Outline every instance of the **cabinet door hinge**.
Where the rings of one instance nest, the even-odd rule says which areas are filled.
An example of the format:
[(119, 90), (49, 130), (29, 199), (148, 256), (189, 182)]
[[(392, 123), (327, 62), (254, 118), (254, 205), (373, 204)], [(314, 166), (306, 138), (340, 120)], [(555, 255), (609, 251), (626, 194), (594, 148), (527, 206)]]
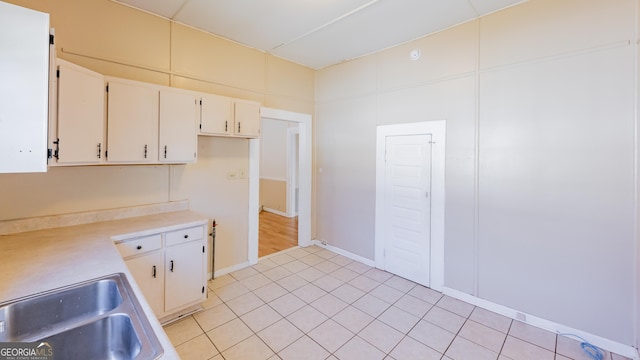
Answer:
[(54, 45), (55, 43), (55, 35), (51, 34), (49, 36), (49, 43), (50, 45)]
[(58, 68), (56, 71), (56, 77), (59, 78), (60, 78), (60, 71)]
[(202, 247), (202, 252), (205, 253), (205, 246)]
[(199, 129), (202, 129), (202, 124), (200, 124), (199, 127)]
[(203, 295), (205, 292), (205, 288), (203, 285), (202, 290)]

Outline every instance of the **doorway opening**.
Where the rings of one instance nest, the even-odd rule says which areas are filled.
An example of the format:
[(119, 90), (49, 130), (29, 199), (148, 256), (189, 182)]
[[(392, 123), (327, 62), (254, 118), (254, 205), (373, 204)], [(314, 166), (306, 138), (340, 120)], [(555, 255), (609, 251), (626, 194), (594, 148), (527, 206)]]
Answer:
[(444, 172), (446, 129), (446, 122), (442, 120), (417, 123), (377, 126), (375, 239), (375, 259), (376, 267), (393, 273), (434, 289), (441, 291), (444, 284)]
[[(311, 215), (312, 153), (312, 115), (264, 107), (260, 109), (262, 120), (278, 120), (298, 124), (298, 148), (297, 167), (298, 171), (297, 182), (298, 193), (297, 200), (298, 204), (297, 245), (303, 247), (311, 245)], [(260, 204), (260, 163), (261, 139), (250, 139), (249, 144), (249, 199), (248, 264), (252, 265), (257, 263), (259, 255), (259, 226)]]

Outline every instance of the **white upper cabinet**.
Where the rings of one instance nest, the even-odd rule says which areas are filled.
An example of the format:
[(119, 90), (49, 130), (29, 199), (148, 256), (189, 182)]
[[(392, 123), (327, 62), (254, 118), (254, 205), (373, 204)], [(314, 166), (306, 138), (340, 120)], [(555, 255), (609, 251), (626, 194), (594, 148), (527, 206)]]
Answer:
[(49, 15), (3, 2), (0, 2), (0, 48), (3, 49), (0, 58), (0, 127), (0, 173), (37, 172), (45, 172), (47, 168), (47, 138), (49, 51)]
[(234, 133), (235, 135), (249, 138), (256, 138), (260, 136), (261, 123), (260, 112), (260, 104), (256, 102), (243, 100), (235, 100), (235, 116)]
[(159, 90), (155, 87), (142, 83), (121, 79), (107, 78), (108, 87), (107, 124), (107, 159), (109, 163), (148, 163), (157, 161), (158, 115)]
[(197, 153), (197, 131), (196, 124), (200, 114), (199, 102), (195, 94), (191, 92), (169, 89), (160, 89), (159, 124), (159, 161), (162, 163), (179, 163), (192, 162), (196, 161)]
[(57, 137), (58, 144), (57, 155), (57, 164), (94, 164), (104, 162), (104, 140), (105, 108), (104, 104), (105, 94), (104, 80), (103, 75), (62, 60), (58, 60), (58, 94)]
[(201, 101), (200, 135), (214, 135), (233, 136), (247, 138), (256, 138), (260, 136), (260, 126), (261, 122), (260, 113), (260, 104), (253, 101), (241, 100), (214, 95), (202, 95)]
[(207, 94), (201, 97), (200, 133), (208, 135), (229, 135), (233, 134), (234, 122), (234, 99), (221, 96)]

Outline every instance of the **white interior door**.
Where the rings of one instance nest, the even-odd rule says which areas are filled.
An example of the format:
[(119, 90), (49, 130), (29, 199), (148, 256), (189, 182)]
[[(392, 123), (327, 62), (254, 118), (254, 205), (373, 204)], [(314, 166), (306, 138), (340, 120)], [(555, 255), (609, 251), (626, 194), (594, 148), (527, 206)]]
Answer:
[(386, 270), (397, 275), (429, 287), (430, 274), (431, 218), (431, 134), (422, 134), (420, 135), (403, 135), (386, 137), (385, 175), (384, 190), (384, 266)]

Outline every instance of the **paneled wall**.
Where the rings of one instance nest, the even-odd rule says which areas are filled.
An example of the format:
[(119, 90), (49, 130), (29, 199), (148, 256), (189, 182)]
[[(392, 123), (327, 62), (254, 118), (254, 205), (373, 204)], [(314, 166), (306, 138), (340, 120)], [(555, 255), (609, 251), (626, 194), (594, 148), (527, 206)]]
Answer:
[[(265, 106), (306, 113), (314, 113), (314, 71), (310, 69), (235, 43), (108, 0), (60, 0), (52, 1), (30, 0), (7, 0), (18, 5), (49, 13), (56, 32), (57, 56), (106, 75), (259, 101)], [(189, 198), (192, 209), (218, 220), (218, 245), (216, 270), (247, 261), (248, 183), (246, 179), (227, 181), (226, 174), (233, 170), (248, 169), (248, 141), (243, 139), (226, 139), (199, 137), (199, 163), (186, 165), (124, 166), (54, 168), (44, 174), (0, 174), (0, 221), (21, 218), (158, 203)]]
[[(525, 3), (388, 50), (318, 71), (316, 78), (317, 211), (318, 239), (369, 259), (374, 259), (375, 147), (376, 125), (438, 120), (447, 120), (445, 263), (445, 286), (480, 298), (624, 344), (636, 345), (636, 284), (637, 241), (636, 196), (636, 24), (637, 0), (530, 0)], [(420, 49), (423, 55), (417, 62), (409, 59), (411, 49)]]

